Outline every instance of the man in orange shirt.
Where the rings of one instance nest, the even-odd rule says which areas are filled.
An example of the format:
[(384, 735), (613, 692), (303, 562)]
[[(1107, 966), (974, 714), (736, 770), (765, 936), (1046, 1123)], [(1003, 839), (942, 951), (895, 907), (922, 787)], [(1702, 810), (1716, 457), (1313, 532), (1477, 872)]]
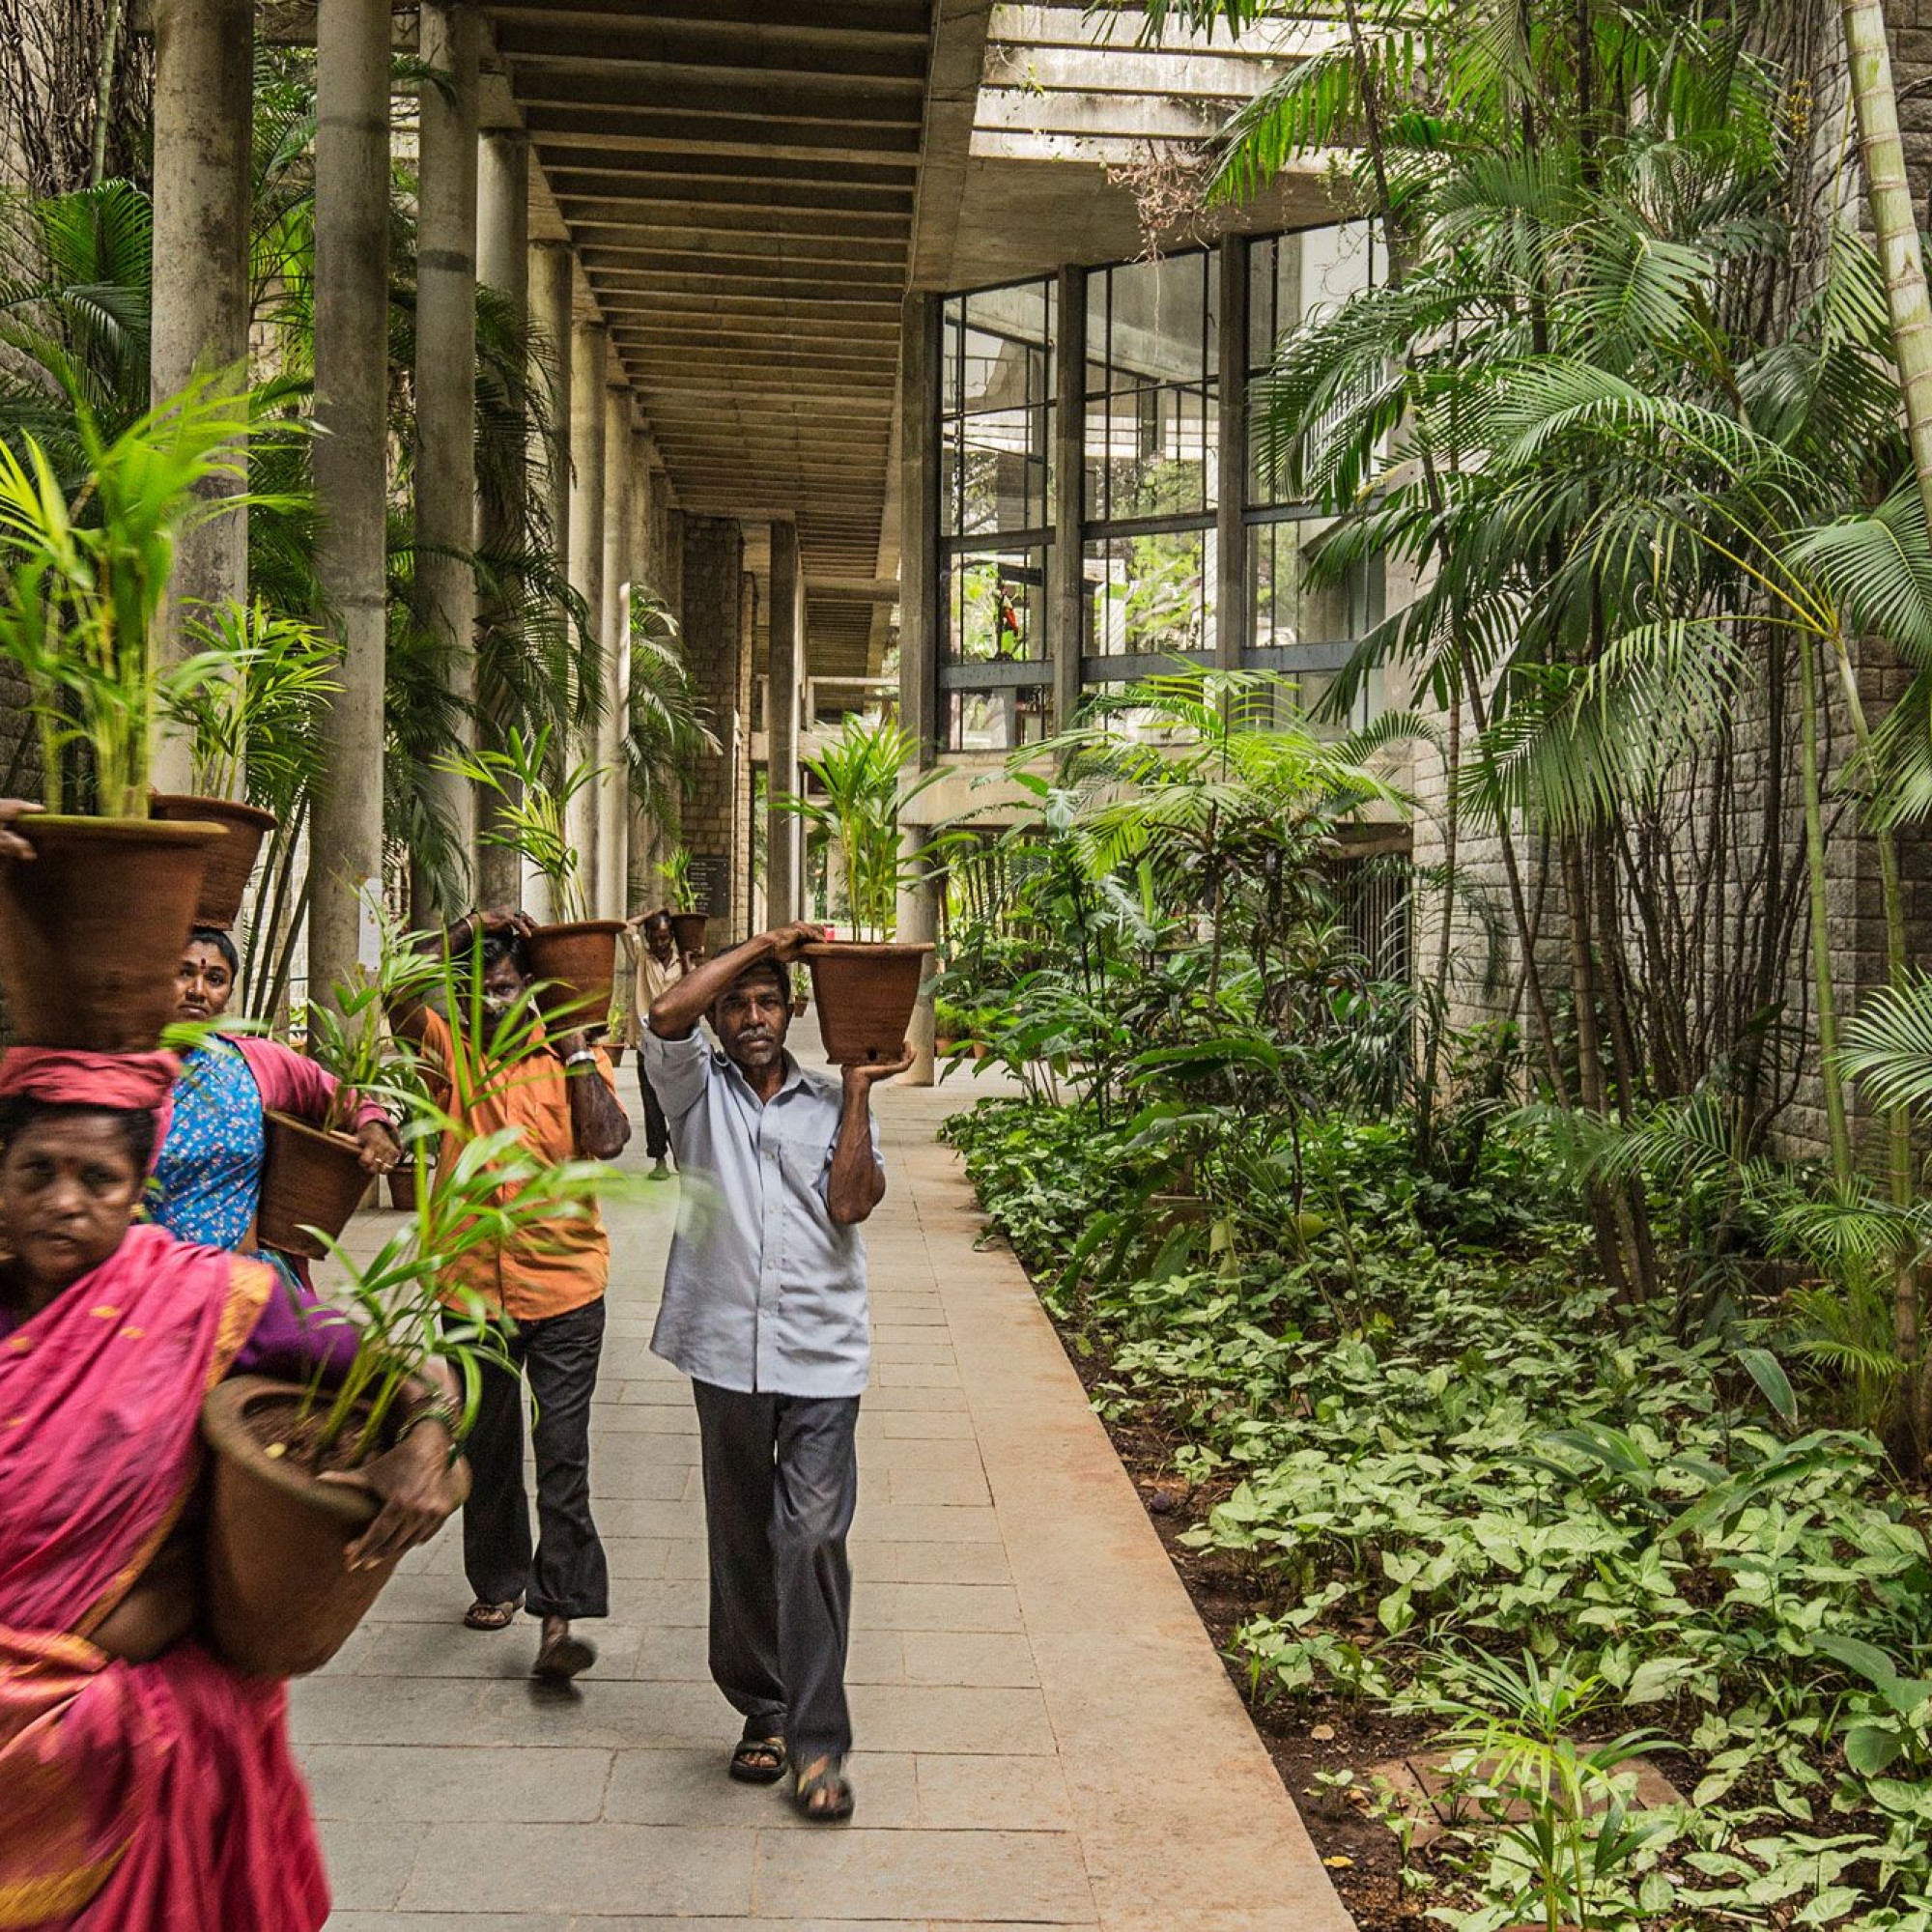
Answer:
[[(594, 1210), (466, 1257), (447, 1283), (452, 1303), (473, 1296), (503, 1319), (510, 1367), (485, 1359), (478, 1410), (466, 1443), (473, 1483), (464, 1513), (465, 1567), (475, 1599), (464, 1621), (477, 1631), (506, 1629), (522, 1605), (543, 1622), (536, 1675), (566, 1682), (595, 1662), (595, 1646), (571, 1629), (574, 1620), (608, 1616), (608, 1567), (590, 1510), (589, 1424), (603, 1339), (610, 1247), (602, 1217)], [(504, 1065), (489, 1065), (479, 1045), (455, 1037), (460, 1022), (410, 998), (391, 1009), (392, 1027), (418, 1044), (441, 1104), (456, 1122), (440, 1150), (438, 1173), (450, 1172), (467, 1142), (515, 1126), (531, 1153), (543, 1162), (614, 1158), (631, 1135), (607, 1054), (581, 1029), (544, 1037), (538, 1022), (535, 1050)], [(499, 908), (458, 920), (444, 941), (456, 959), (479, 952), (483, 1013), (492, 1021), (508, 1011), (531, 984), (522, 941), (531, 924), (522, 913)], [(523, 1378), (526, 1377), (535, 1412), (532, 1434), (537, 1481), (538, 1540), (532, 1548), (524, 1464)]]

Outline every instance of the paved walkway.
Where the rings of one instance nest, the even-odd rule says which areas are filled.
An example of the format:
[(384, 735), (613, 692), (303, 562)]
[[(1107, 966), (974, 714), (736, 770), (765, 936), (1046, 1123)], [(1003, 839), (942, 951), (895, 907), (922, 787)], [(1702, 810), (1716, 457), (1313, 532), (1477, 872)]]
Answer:
[(1009, 1255), (975, 1249), (980, 1221), (956, 1163), (932, 1131), (962, 1096), (952, 1088), (885, 1097), (890, 1197), (870, 1226), (877, 1367), (862, 1414), (852, 1684), (859, 1814), (848, 1829), (806, 1828), (779, 1792), (730, 1785), (722, 1769), (737, 1721), (706, 1677), (704, 1558), (695, 1424), (685, 1382), (647, 1352), (675, 1188), (613, 1214), (612, 1309), (595, 1439), (598, 1518), (612, 1558), (613, 1601), (598, 1670), (572, 1695), (539, 1692), (526, 1679), (535, 1626), (489, 1635), (467, 1633), (456, 1534), (421, 1552), (327, 1673), (295, 1687), (293, 1723), (321, 1816), (338, 1907), (331, 1932), (719, 1932), (753, 1920), (807, 1931), (1071, 1925), (1120, 1932), (1341, 1932), (1350, 1924), (1034, 1295)]

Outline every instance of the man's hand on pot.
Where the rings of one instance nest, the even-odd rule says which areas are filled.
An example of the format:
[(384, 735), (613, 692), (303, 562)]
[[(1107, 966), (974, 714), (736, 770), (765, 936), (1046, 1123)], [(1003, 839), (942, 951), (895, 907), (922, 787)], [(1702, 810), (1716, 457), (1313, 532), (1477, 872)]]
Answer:
[(43, 808), (31, 802), (17, 799), (0, 799), (0, 856), (31, 862), (37, 856), (31, 843), (12, 829), (14, 822), (21, 816), (40, 812)]
[(816, 923), (798, 921), (775, 929), (770, 936), (773, 943), (773, 956), (780, 961), (788, 963), (797, 959), (807, 946), (825, 942), (828, 929)]
[(843, 1069), (843, 1082), (848, 1093), (854, 1091), (868, 1092), (871, 1087), (910, 1069), (916, 1057), (911, 1042), (905, 1042), (898, 1057), (891, 1062), (849, 1063)]

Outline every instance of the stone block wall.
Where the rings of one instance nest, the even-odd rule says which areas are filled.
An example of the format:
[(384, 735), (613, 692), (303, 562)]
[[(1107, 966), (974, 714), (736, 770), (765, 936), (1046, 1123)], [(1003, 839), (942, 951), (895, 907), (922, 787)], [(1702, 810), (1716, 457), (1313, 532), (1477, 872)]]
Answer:
[(747, 838), (750, 781), (748, 745), (750, 655), (746, 641), (742, 534), (736, 521), (687, 516), (682, 521), (681, 618), (686, 654), (719, 748), (698, 760), (682, 798), (681, 828), (699, 890), (699, 905), (714, 921), (711, 941), (714, 952), (745, 936), (749, 912)]
[[(1823, 266), (1833, 222), (1863, 223), (1862, 185), (1836, 8), (1815, 0), (1781, 23), (1773, 54), (1810, 77), (1803, 104), (1809, 129), (1808, 221), (1794, 264), (1794, 293), (1803, 294)], [(1852, 802), (1828, 795), (1832, 778), (1852, 749), (1842, 696), (1828, 664), (1826, 742), (1828, 927), (1840, 1021), (1888, 978), (1883, 895), (1876, 844), (1859, 831)], [(1529, 1030), (1521, 966), (1497, 841), (1463, 838), (1458, 862), (1463, 888), (1453, 915), (1451, 1017), (1462, 1027), (1512, 1013)], [(1920, 208), (1932, 193), (1932, 0), (1887, 0), (1908, 163)], [(1567, 988), (1567, 910), (1560, 876), (1544, 866), (1536, 838), (1517, 840), (1523, 889), (1532, 910), (1540, 906), (1538, 957), (1552, 996)], [(1907, 827), (1899, 838), (1909, 964), (1921, 967), (1932, 954), (1932, 835), (1923, 827)], [(1797, 1037), (1785, 1055), (1816, 1069), (1817, 1044), (1807, 923), (1801, 915), (1782, 960), (1783, 1023)], [(1418, 743), (1413, 765), (1415, 862), (1423, 868), (1441, 866), (1445, 762), (1438, 747)], [(1823, 1154), (1827, 1142), (1822, 1085), (1814, 1070), (1786, 1084), (1776, 1150), (1791, 1156)], [(1804, 846), (1794, 674), (1782, 732), (1783, 808), (1778, 816), (1786, 858), (1802, 896)], [(1770, 722), (1748, 712), (1737, 720), (1733, 750), (1741, 805), (1762, 805), (1772, 773)], [(1876, 644), (1860, 653), (1860, 687), (1874, 726), (1901, 693), (1910, 674)], [(1734, 854), (1719, 899), (1705, 915), (1732, 946), (1754, 905), (1747, 865)], [(1433, 974), (1441, 927), (1442, 895), (1425, 884), (1418, 892), (1416, 969)], [(1883, 1125), (1854, 1113), (1854, 1129), (1863, 1160), (1883, 1158)], [(1690, 999), (1690, 987), (1662, 987), (1663, 996)]]

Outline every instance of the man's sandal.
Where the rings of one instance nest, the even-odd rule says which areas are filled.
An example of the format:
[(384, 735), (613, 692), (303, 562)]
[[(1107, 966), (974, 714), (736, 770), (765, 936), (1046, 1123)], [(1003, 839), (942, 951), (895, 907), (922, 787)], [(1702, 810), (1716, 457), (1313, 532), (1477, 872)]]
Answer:
[(463, 1622), (470, 1631), (498, 1632), (508, 1628), (514, 1621), (522, 1605), (522, 1598), (495, 1603), (478, 1598), (464, 1615)]
[(842, 1774), (842, 1758), (835, 1754), (819, 1760), (810, 1772), (801, 1771), (796, 1777), (792, 1800), (795, 1806), (809, 1822), (827, 1824), (842, 1822), (853, 1816), (855, 1802), (852, 1786)]
[(782, 1737), (757, 1737), (747, 1735), (739, 1741), (729, 1760), (728, 1775), (733, 1780), (766, 1787), (780, 1780), (786, 1770), (786, 1751)]

